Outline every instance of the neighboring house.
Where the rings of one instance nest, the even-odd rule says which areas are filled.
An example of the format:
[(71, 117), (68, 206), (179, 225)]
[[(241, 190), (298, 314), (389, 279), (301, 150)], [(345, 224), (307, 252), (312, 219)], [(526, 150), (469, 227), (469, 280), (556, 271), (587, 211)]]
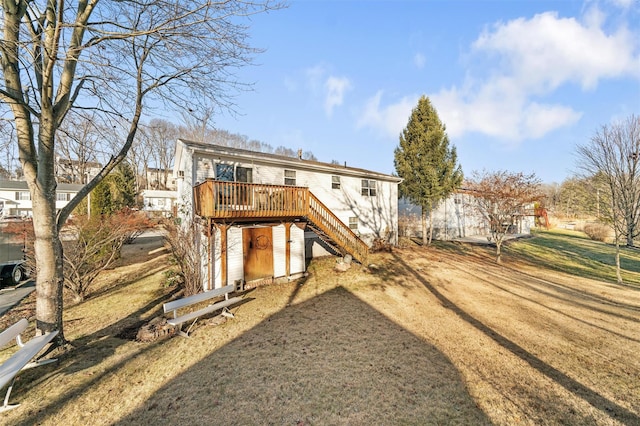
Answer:
[(157, 168), (148, 168), (146, 174), (146, 179), (147, 187), (150, 188), (160, 190), (166, 190), (175, 191), (177, 188), (176, 182), (176, 178), (173, 174), (172, 170), (168, 170)]
[(55, 172), (58, 182), (62, 182), (72, 184), (85, 184), (95, 177), (101, 171), (102, 167), (100, 163), (93, 161), (87, 161), (83, 162), (78, 160), (74, 160), (57, 157), (56, 160), (56, 168)]
[(366, 260), (369, 245), (377, 238), (386, 240), (392, 244), (397, 243), (397, 186), (401, 180), (397, 177), (361, 169), (277, 155), (182, 140), (177, 140), (174, 173), (177, 178), (179, 215), (188, 222), (202, 223), (203, 235), (202, 245), (205, 258), (205, 289), (216, 288), (231, 283), (296, 276), (306, 272), (305, 258), (330, 252), (344, 255), (349, 254), (359, 261)]
[[(432, 215), (433, 223), (433, 239), (448, 240), (474, 236), (491, 236), (490, 224), (473, 208), (474, 196), (469, 192), (462, 189), (451, 195), (437, 206)], [(403, 236), (421, 236), (422, 229), (421, 224), (421, 208), (404, 199), (399, 200), (400, 232)], [(518, 234), (531, 234), (531, 228), (535, 226), (535, 220), (533, 206), (525, 206), (521, 212), (514, 212), (509, 233)]]
[[(26, 181), (14, 181), (0, 180), (0, 200), (2, 203), (2, 210), (0, 216), (17, 216), (32, 217), (32, 204), (31, 197)], [(56, 194), (56, 209), (60, 210), (70, 201), (84, 185), (58, 183)]]
[(143, 190), (141, 195), (143, 200), (143, 210), (155, 214), (161, 215), (165, 217), (173, 217), (176, 213), (175, 207), (176, 207), (177, 191), (153, 190)]

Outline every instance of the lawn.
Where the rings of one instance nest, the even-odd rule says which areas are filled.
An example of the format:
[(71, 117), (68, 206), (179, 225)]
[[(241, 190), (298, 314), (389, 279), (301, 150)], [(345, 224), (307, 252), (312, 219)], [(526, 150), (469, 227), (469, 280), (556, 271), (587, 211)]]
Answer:
[[(414, 246), (372, 256), (368, 269), (357, 265), (343, 273), (334, 271), (335, 258), (314, 259), (304, 280), (263, 286), (246, 293), (247, 302), (233, 309), (236, 318), (224, 321), (214, 318), (199, 320), (190, 338), (168, 337), (146, 344), (131, 339), (140, 324), (161, 315), (161, 305), (175, 289), (163, 287), (167, 259), (160, 257), (115, 269), (102, 279), (99, 292), (82, 304), (68, 307), (65, 312), (66, 334), (74, 346), (54, 364), (21, 373), (11, 399), (22, 404), (19, 408), (0, 415), (3, 424), (242, 424), (475, 424), (640, 424), (640, 288), (635, 284), (620, 286), (599, 270), (606, 267), (607, 248), (598, 247), (591, 255), (591, 242), (572, 236), (542, 233), (533, 238), (510, 244), (501, 266), (494, 264), (488, 248), (445, 243), (426, 248)], [(629, 282), (637, 283), (640, 255), (630, 252), (627, 261)], [(30, 309), (27, 301), (15, 310), (24, 314)], [(545, 259), (545, 246), (556, 253)], [(579, 258), (592, 258), (596, 263), (580, 262)], [(7, 348), (0, 356), (5, 358), (14, 348)]]
[[(583, 233), (574, 231), (562, 230), (545, 231), (541, 230), (535, 232), (536, 238), (522, 240), (508, 245), (507, 253), (516, 254), (539, 266), (557, 269), (581, 277), (587, 277), (616, 282), (615, 259), (615, 249), (613, 245), (595, 241), (585, 238)], [(640, 249), (631, 249), (621, 246), (620, 251), (620, 260), (623, 281), (627, 284), (640, 288)]]

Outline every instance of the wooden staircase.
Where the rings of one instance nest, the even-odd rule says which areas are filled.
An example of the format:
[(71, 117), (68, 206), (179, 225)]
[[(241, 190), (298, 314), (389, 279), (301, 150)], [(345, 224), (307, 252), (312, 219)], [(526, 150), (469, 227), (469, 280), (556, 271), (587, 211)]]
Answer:
[(316, 197), (306, 188), (300, 187), (207, 180), (194, 187), (194, 210), (197, 215), (218, 222), (236, 222), (265, 221), (276, 218), (302, 218), (307, 220), (308, 225), (319, 237), (323, 241), (344, 255), (349, 254), (357, 261), (365, 264), (368, 254), (368, 246), (346, 225), (341, 221)]
[(309, 221), (310, 228), (325, 242), (337, 248), (343, 255), (348, 254), (361, 263), (365, 263), (368, 255), (368, 246), (347, 226), (341, 221), (319, 200), (309, 191), (309, 210), (306, 217)]

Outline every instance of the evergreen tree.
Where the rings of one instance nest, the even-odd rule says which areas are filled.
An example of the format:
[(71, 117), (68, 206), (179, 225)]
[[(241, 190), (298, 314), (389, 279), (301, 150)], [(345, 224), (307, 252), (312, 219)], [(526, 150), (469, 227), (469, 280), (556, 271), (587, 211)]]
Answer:
[[(417, 106), (413, 110), (407, 125), (400, 135), (400, 142), (394, 153), (394, 160), (396, 171), (403, 180), (399, 187), (400, 195), (407, 198), (422, 208), (422, 233), (424, 246), (431, 243), (433, 228), (432, 213), (441, 201), (445, 199), (456, 189), (461, 185), (463, 177), (461, 167), (457, 163), (457, 155), (455, 146), (450, 147), (445, 125), (441, 121), (435, 109), (427, 97), (421, 96)], [(430, 222), (429, 231), (427, 234), (427, 214)]]
[(126, 207), (136, 207), (136, 182), (135, 173), (130, 163), (125, 160), (118, 165), (113, 174), (112, 191), (112, 195), (114, 202), (114, 211), (120, 210)]
[(108, 215), (121, 210), (127, 207), (133, 207), (136, 205), (135, 176), (133, 169), (128, 162), (123, 161), (105, 178), (96, 187), (91, 194), (91, 215)]

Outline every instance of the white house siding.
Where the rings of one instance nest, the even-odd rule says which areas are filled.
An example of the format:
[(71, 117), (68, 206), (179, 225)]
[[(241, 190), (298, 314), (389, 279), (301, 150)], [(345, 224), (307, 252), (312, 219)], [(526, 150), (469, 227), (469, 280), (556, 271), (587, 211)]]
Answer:
[(191, 160), (194, 154), (192, 150), (185, 146), (183, 150), (179, 151), (181, 155), (175, 159), (175, 169), (174, 173), (177, 183), (177, 196), (178, 216), (184, 220), (189, 221), (193, 220), (193, 188), (196, 178), (194, 171), (193, 164)]
[[(24, 216), (32, 216), (32, 202), (26, 181), (14, 181), (0, 180), (0, 200), (3, 200), (3, 208), (0, 216), (7, 216), (11, 215)], [(55, 206), (58, 211), (66, 206), (71, 199), (79, 192), (83, 185), (59, 183), (57, 189)], [(21, 195), (16, 196), (17, 193)]]
[[(348, 227), (350, 217), (358, 217), (358, 229), (353, 231), (370, 244), (376, 238), (384, 238), (393, 243), (397, 243), (397, 182), (389, 182), (363, 173), (358, 176), (350, 175), (338, 165), (334, 171), (312, 170), (304, 169), (312, 166), (301, 160), (299, 164), (277, 166), (263, 163), (259, 158), (249, 162), (241, 162), (234, 158), (218, 155), (194, 154), (197, 169), (193, 171), (194, 182), (202, 182), (208, 178), (215, 178), (215, 164), (220, 163), (249, 168), (253, 169), (253, 183), (283, 185), (285, 181), (284, 170), (292, 170), (296, 172), (296, 186), (306, 187)], [(362, 196), (362, 179), (376, 181), (376, 196)], [(340, 176), (340, 189), (332, 189), (332, 176)], [(191, 197), (185, 190), (189, 185), (184, 181), (183, 197)]]
[(232, 227), (228, 229), (227, 240), (227, 279), (229, 284), (235, 283), (236, 281), (244, 279), (244, 268), (243, 264), (244, 260), (243, 255), (243, 233), (241, 227)]
[[(432, 215), (433, 223), (433, 237), (442, 240), (448, 240), (472, 236), (481, 236), (490, 234), (489, 224), (473, 207), (474, 199), (472, 195), (464, 193), (454, 193), (435, 208)], [(401, 213), (406, 219), (407, 229), (403, 230), (410, 235), (421, 235), (421, 229), (420, 221), (421, 211), (419, 207), (410, 204), (405, 200), (401, 200)], [(530, 233), (535, 224), (535, 218), (531, 216), (520, 216), (516, 222), (516, 233), (526, 234)]]
[(305, 251), (304, 230), (295, 225), (292, 225), (290, 235), (291, 240), (290, 247), (290, 274), (292, 275), (305, 272), (306, 265), (305, 262)]
[(434, 225), (434, 237), (439, 239), (446, 240), (465, 237), (471, 235), (482, 235), (488, 231), (482, 218), (475, 213), (473, 207), (469, 204), (473, 201), (468, 194), (454, 194), (446, 199), (438, 206), (433, 215)]
[(211, 156), (201, 155), (196, 155), (194, 156), (196, 167), (196, 171), (195, 182), (202, 182), (209, 178), (215, 178), (215, 160)]
[(167, 216), (171, 215), (173, 211), (173, 207), (176, 203), (177, 195), (177, 191), (157, 190), (143, 190), (141, 194), (143, 198), (143, 210), (147, 212)]
[[(214, 263), (213, 272), (213, 288), (222, 288), (221, 259), (221, 254), (220, 250), (221, 244), (221, 236), (220, 231), (216, 229), (211, 239), (213, 246), (210, 250), (212, 250), (213, 254)], [(211, 287), (207, 289), (212, 289)]]
[(273, 260), (274, 268), (274, 278), (286, 276), (286, 246), (287, 242), (286, 240), (285, 225), (282, 224), (272, 227)]

